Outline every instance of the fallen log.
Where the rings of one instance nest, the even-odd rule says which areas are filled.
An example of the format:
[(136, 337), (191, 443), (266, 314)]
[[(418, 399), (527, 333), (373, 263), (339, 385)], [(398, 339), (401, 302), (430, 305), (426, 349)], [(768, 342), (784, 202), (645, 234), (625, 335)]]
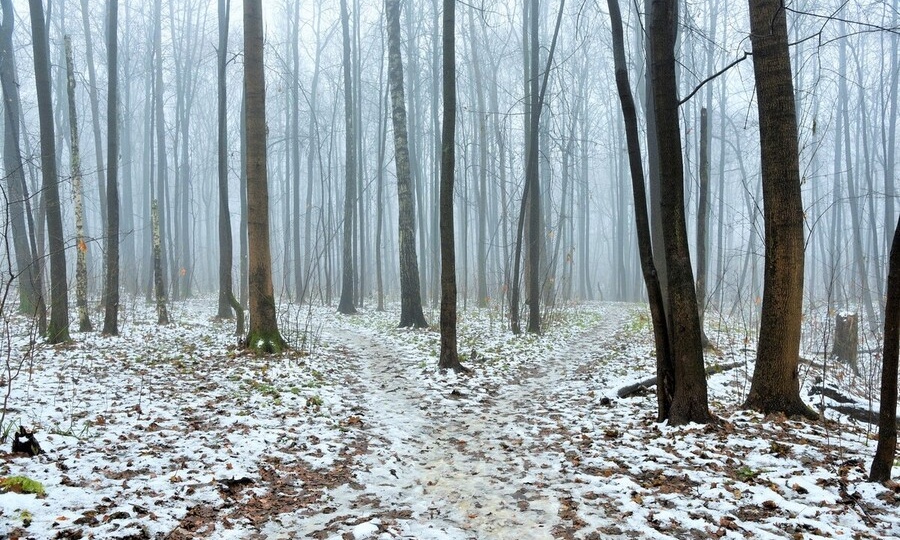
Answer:
[[(845, 415), (855, 420), (873, 425), (878, 425), (879, 411), (865, 407), (856, 400), (850, 397), (844, 395), (834, 388), (818, 385), (813, 385), (808, 392), (808, 396), (819, 395), (825, 396), (839, 404), (819, 404), (820, 411), (824, 407), (835, 411)], [(898, 426), (900, 426), (900, 421), (898, 421)]]
[[(637, 393), (648, 389), (656, 385), (658, 379), (654, 376), (621, 388), (617, 392), (617, 396), (620, 398), (628, 397)], [(718, 364), (710, 366), (706, 368), (706, 375), (709, 376), (745, 365), (745, 362), (735, 362), (727, 364)]]

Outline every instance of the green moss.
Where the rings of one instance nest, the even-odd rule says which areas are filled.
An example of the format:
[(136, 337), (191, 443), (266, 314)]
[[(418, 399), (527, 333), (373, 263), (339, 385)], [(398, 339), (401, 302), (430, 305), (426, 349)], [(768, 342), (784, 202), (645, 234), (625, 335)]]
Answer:
[(39, 482), (24, 476), (9, 476), (11, 477), (0, 478), (0, 488), (5, 492), (9, 492), (29, 494), (34, 494), (43, 497), (46, 493), (43, 485)]
[(247, 348), (258, 354), (279, 354), (288, 348), (287, 344), (276, 328), (275, 330), (265, 332), (259, 331), (251, 331), (247, 339), (246, 344)]

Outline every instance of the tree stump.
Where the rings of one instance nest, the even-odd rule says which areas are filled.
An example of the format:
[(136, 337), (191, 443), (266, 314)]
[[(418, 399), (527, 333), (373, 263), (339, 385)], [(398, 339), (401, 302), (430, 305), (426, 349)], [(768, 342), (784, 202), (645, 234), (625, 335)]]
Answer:
[(854, 313), (849, 313), (844, 312), (836, 314), (833, 350), (833, 356), (842, 363), (849, 365), (855, 374), (858, 374), (858, 367), (857, 363), (858, 353), (858, 315)]

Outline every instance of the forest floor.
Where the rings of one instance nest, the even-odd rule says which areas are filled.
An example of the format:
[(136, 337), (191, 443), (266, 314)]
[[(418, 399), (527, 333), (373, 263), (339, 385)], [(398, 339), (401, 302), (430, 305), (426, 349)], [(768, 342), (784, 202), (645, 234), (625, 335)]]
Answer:
[[(752, 372), (752, 345), (738, 328), (706, 327), (719, 349), (706, 355), (707, 366), (740, 364), (709, 377), (710, 404), (720, 423), (673, 428), (655, 421), (656, 400), (652, 390), (618, 399), (616, 390), (655, 373), (646, 307), (612, 303), (585, 304), (557, 309), (544, 336), (512, 336), (495, 310), (469, 310), (460, 314), (460, 351), (471, 375), (437, 372), (438, 331), (396, 329), (397, 310), (342, 317), (327, 308), (292, 307), (282, 312), (281, 326), (295, 350), (280, 356), (258, 358), (235, 350), (232, 323), (212, 321), (213, 302), (196, 300), (170, 305), (174, 325), (156, 327), (153, 311), (139, 301), (126, 307), (120, 338), (76, 332), (70, 345), (29, 347), (27, 338), (11, 332), (13, 365), (24, 357), (23, 371), (2, 376), (12, 389), (6, 426), (34, 428), (44, 455), (0, 454), (0, 477), (24, 476), (42, 483), (45, 494), (0, 493), (0, 538), (422, 539), (680, 538), (900, 538), (900, 488), (864, 482), (874, 447), (874, 428), (828, 410), (822, 422), (802, 422), (739, 410)], [(859, 393), (860, 380), (839, 370), (828, 377), (843, 394)], [(805, 389), (822, 368), (804, 366)], [(825, 397), (808, 396), (814, 406), (829, 405)]]

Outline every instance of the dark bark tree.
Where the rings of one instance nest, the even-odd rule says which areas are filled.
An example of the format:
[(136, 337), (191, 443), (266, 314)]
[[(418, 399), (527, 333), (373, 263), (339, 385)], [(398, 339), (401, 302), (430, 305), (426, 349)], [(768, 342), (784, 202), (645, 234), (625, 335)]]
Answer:
[(663, 224), (663, 240), (668, 281), (666, 318), (672, 357), (670, 376), (673, 380), (671, 406), (664, 416), (671, 424), (704, 423), (714, 419), (709, 411), (698, 310), (687, 238), (684, 198), (684, 178), (675, 66), (677, 0), (653, 0), (650, 7), (649, 50), (653, 108), (660, 159), (659, 163), (661, 200), (660, 215)]
[(342, 284), (338, 310), (341, 314), (351, 314), (356, 313), (354, 294), (354, 279), (355, 269), (353, 253), (354, 223), (354, 218), (356, 203), (356, 152), (354, 107), (349, 22), (349, 15), (347, 5), (347, 0), (341, 0), (340, 4), (343, 39), (343, 69), (345, 120), (345, 181), (342, 259)]
[(640, 149), (639, 134), (636, 109), (629, 82), (624, 44), (624, 36), (618, 0), (608, 0), (611, 20), (616, 83), (625, 123), (627, 149), (631, 175), (632, 190), (635, 208), (635, 219), (641, 267), (648, 296), (655, 341), (657, 364), (657, 383), (658, 421), (664, 421), (671, 406), (671, 400), (674, 389), (672, 377), (672, 362), (669, 339), (662, 294), (654, 263), (644, 181), (643, 164)]
[(750, 0), (751, 38), (759, 115), (765, 236), (765, 257), (764, 286), (756, 364), (749, 394), (745, 406), (768, 414), (776, 412), (813, 418), (819, 416), (800, 399), (798, 369), (803, 292), (804, 246), (803, 230), (804, 224), (799, 167), (798, 136), (785, 11), (780, 0)]
[[(540, 119), (544, 93), (540, 93), (538, 77), (539, 53), (539, 0), (533, 0), (529, 19), (530, 27), (529, 52), (530, 71), (530, 96), (531, 100), (530, 123), (528, 131), (527, 156), (525, 176), (526, 182), (524, 197), (528, 198), (527, 221), (527, 230), (528, 246), (526, 264), (527, 288), (527, 300), (529, 314), (527, 332), (537, 334), (541, 333), (541, 262), (544, 249), (542, 218), (542, 208), (539, 163), (539, 149), (541, 125)], [(549, 61), (545, 73), (549, 73)], [(564, 5), (562, 1), (560, 8), (560, 14)]]
[(37, 318), (41, 334), (46, 330), (46, 308), (43, 297), (41, 273), (39, 265), (31, 248), (29, 236), (33, 237), (33, 227), (30, 235), (28, 222), (32, 220), (26, 198), (26, 188), (20, 141), (20, 117), (21, 113), (13, 43), (13, 35), (15, 16), (11, 0), (0, 0), (3, 13), (2, 25), (0, 25), (0, 84), (3, 92), (4, 134), (3, 158), (6, 175), (9, 218), (19, 280), (19, 312)]
[(108, 66), (109, 74), (108, 78), (107, 129), (108, 160), (106, 180), (107, 229), (106, 233), (108, 246), (106, 254), (106, 279), (104, 296), (105, 302), (105, 311), (103, 335), (118, 335), (117, 317), (119, 300), (119, 215), (118, 180), (118, 165), (119, 143), (118, 124), (119, 120), (118, 103), (118, 0), (108, 0), (107, 43)]
[(395, 162), (397, 181), (399, 214), (398, 224), (401, 301), (401, 314), (399, 327), (410, 327), (423, 328), (428, 326), (422, 307), (417, 254), (415, 243), (415, 207), (411, 189), (411, 180), (402, 61), (400, 47), (400, 0), (386, 0), (386, 12), (388, 32), (388, 66), (391, 97), (392, 124), (394, 133)]
[(263, 47), (263, 32), (261, 0), (244, 0), (244, 85), (246, 104), (245, 120), (246, 124), (247, 208), (249, 256), (249, 331), (244, 347), (260, 352), (277, 353), (288, 347), (278, 329), (273, 284), (269, 232), (266, 138), (266, 104)]
[(898, 394), (898, 356), (900, 356), (900, 221), (899, 219), (893, 237), (890, 253), (887, 283), (887, 296), (885, 306), (884, 333), (880, 395), (880, 406), (878, 426), (878, 443), (869, 476), (870, 481), (883, 482), (890, 479), (896, 453), (897, 439), (897, 425), (896, 418)]
[(218, 29), (217, 74), (218, 147), (218, 184), (219, 206), (218, 236), (219, 244), (219, 289), (217, 318), (228, 319), (232, 317), (233, 283), (232, 269), (233, 265), (233, 242), (229, 206), (227, 138), (227, 96), (226, 73), (230, 0), (218, 0)]
[(75, 91), (76, 85), (71, 40), (71, 36), (66, 35), (64, 39), (65, 47), (67, 91), (67, 98), (70, 138), (70, 163), (74, 203), (76, 242), (76, 303), (78, 311), (79, 325), (79, 331), (86, 332), (93, 330), (88, 311), (87, 293), (88, 289), (87, 246), (85, 239), (84, 224), (84, 209), (81, 160)]
[(459, 361), (457, 346), (457, 290), (456, 279), (453, 189), (455, 177), (456, 91), (455, 28), (455, 0), (443, 0), (443, 31), (442, 40), (443, 56), (442, 77), (443, 113), (439, 217), (441, 266), (440, 341), (439, 370), (452, 369), (457, 372), (466, 370)]
[(56, 152), (49, 56), (49, 46), (42, 0), (29, 0), (32, 29), (32, 43), (34, 59), (36, 91), (39, 113), (41, 153), (42, 187), (45, 202), (50, 262), (50, 288), (51, 310), (47, 333), (47, 342), (52, 343), (61, 343), (69, 340), (68, 295), (66, 272), (65, 248), (59, 192), (59, 177), (57, 171)]

